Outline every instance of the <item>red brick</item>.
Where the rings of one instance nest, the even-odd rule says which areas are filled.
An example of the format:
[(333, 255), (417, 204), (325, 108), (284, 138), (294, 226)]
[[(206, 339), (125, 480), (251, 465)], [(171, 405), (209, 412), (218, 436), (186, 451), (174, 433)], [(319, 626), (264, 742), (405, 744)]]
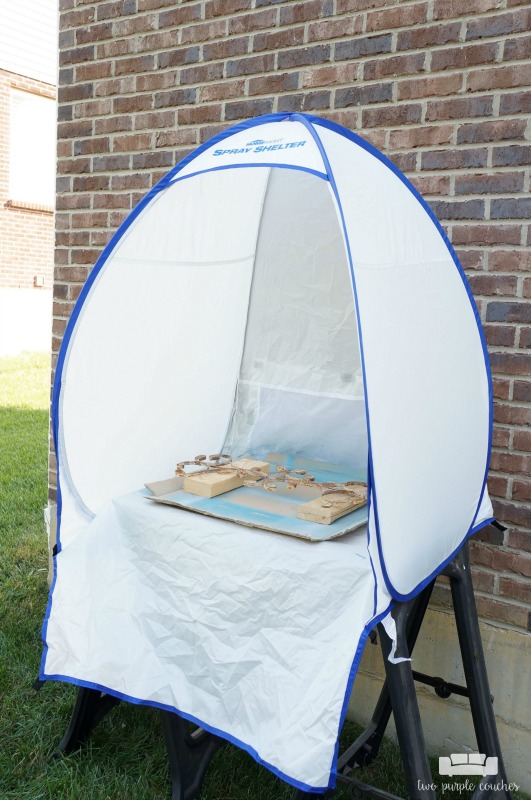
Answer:
[(380, 103), (392, 100), (393, 88), (391, 83), (380, 83), (367, 85), (355, 86), (350, 88), (338, 89), (335, 93), (335, 108), (343, 108), (353, 105), (364, 106), (373, 103)]
[(449, 18), (456, 17), (463, 15), (478, 15), (486, 11), (499, 9), (499, 0), (435, 0), (433, 15), (435, 19), (440, 19), (445, 20)]
[(431, 101), (427, 103), (426, 121), (432, 121), (456, 119), (465, 119), (471, 117), (489, 116), (492, 112), (493, 104), (493, 97), (487, 97), (468, 98), (452, 99), (437, 101)]
[(209, 0), (205, 5), (205, 17), (208, 18), (219, 16), (227, 16), (235, 13), (239, 11), (244, 11), (250, 9), (252, 6), (252, 0)]
[(526, 629), (528, 620), (528, 613), (526, 609), (515, 605), (514, 603), (505, 602), (481, 595), (477, 595), (476, 600), (477, 609), (479, 615), (488, 619), (492, 619), (507, 624)]
[(508, 481), (506, 478), (490, 475), (488, 481), (488, 489), (490, 497), (507, 498)]
[(274, 73), (260, 77), (250, 79), (248, 89), (249, 95), (270, 94), (288, 91), (298, 88), (299, 80), (299, 72), (284, 73), (274, 72)]
[(96, 54), (95, 61), (96, 63), (100, 60), (116, 58), (118, 56), (130, 55), (137, 52), (136, 40), (132, 39), (119, 39), (117, 40), (113, 40), (99, 44), (96, 49)]
[(337, 85), (345, 83), (354, 83), (356, 80), (358, 69), (357, 65), (353, 63), (344, 63), (337, 65), (328, 65), (323, 67), (307, 68), (302, 71), (302, 87), (324, 87), (332, 85)]
[[(219, 80), (223, 78), (223, 64), (220, 62), (216, 63), (203, 65), (196, 65), (186, 68), (180, 69), (180, 82), (182, 86)], [(189, 96), (195, 92), (195, 87), (188, 89)]]
[(373, 80), (389, 76), (395, 77), (412, 74), (416, 75), (425, 69), (426, 54), (423, 52), (409, 54), (377, 59), (365, 62), (363, 68), (363, 75), (365, 80)]
[(170, 67), (179, 67), (188, 64), (198, 63), (200, 56), (200, 47), (196, 46), (189, 47), (180, 47), (157, 54), (157, 67), (160, 69), (166, 69)]
[(186, 2), (186, 4), (182, 4), (169, 10), (159, 14), (159, 28), (180, 27), (187, 24), (201, 19), (201, 3)]
[(528, 32), (531, 26), (531, 11), (528, 9), (522, 9), (503, 14), (499, 14), (471, 19), (467, 24), (466, 40), (490, 37), (497, 37), (516, 32)]
[(286, 69), (315, 64), (320, 64), (329, 60), (331, 51), (330, 45), (320, 45), (322, 44), (296, 49), (292, 49), (283, 51), (278, 54), (278, 69)]
[(531, 269), (531, 253), (523, 250), (516, 250), (510, 251), (502, 250), (500, 251), (493, 251), (488, 254), (488, 263), (490, 271), (504, 271), (511, 272), (526, 271)]
[(531, 482), (529, 481), (514, 480), (512, 490), (512, 499), (522, 501), (531, 501)]
[(495, 225), (481, 225), (455, 226), (452, 232), (452, 241), (454, 245), (481, 245), (481, 246), (502, 244), (512, 244), (516, 245), (520, 243), (521, 231), (520, 227), (515, 225), (506, 225), (499, 224)]
[(229, 36), (236, 34), (253, 32), (261, 29), (273, 27), (276, 23), (278, 10), (274, 7), (260, 11), (254, 11), (251, 13), (231, 17), (228, 22), (228, 32)]
[(526, 323), (531, 322), (531, 304), (523, 302), (508, 302), (496, 301), (488, 304), (487, 311), (487, 321)]
[(490, 468), (495, 471), (513, 474), (529, 474), (531, 470), (531, 456), (514, 453), (492, 452)]
[(500, 114), (527, 114), (531, 113), (531, 91), (526, 92), (504, 93), (500, 99)]
[(112, 23), (102, 23), (94, 25), (81, 27), (75, 31), (75, 40), (77, 45), (99, 42), (103, 40), (112, 38), (113, 34), (113, 28)]
[(449, 95), (458, 93), (462, 87), (463, 78), (461, 74), (455, 74), (413, 79), (399, 82), (397, 90), (397, 100), (406, 100), (424, 97)]
[(494, 407), (494, 420), (500, 423), (510, 425), (516, 425), (531, 426), (531, 408), (513, 405), (509, 403), (503, 403), (497, 402)]
[[(486, 566), (501, 570), (520, 574), (530, 578), (531, 574), (531, 556), (516, 552), (473, 542), (471, 546), (471, 553), (473, 552), (474, 563), (482, 564)], [(501, 503), (495, 500), (496, 506), (505, 509), (512, 505), (509, 503)]]
[(363, 29), (363, 18), (357, 14), (346, 18), (330, 19), (324, 19), (308, 25), (308, 41), (312, 42), (324, 40), (329, 40), (337, 38), (343, 38), (361, 33)]
[(305, 36), (305, 30), (303, 26), (298, 28), (293, 28), (266, 33), (255, 34), (252, 39), (252, 48), (253, 52), (260, 52), (268, 50), (276, 50), (288, 49), (303, 44)]
[[(509, 501), (504, 501), (493, 499), (493, 505), (495, 516), (503, 522), (513, 524), (527, 528), (531, 528), (531, 506), (527, 503), (522, 505)], [(527, 575), (531, 575), (531, 557), (510, 557), (509, 554), (503, 554), (505, 559), (497, 558), (497, 567), (501, 570), (507, 570), (512, 569), (516, 572)]]
[(128, 76), (128, 77), (111, 80), (107, 80), (103, 82), (98, 82), (95, 86), (94, 96), (106, 96), (126, 94), (131, 94), (135, 92), (136, 81), (134, 76)]
[(207, 122), (220, 121), (221, 119), (222, 106), (219, 104), (214, 104), (210, 105), (204, 105), (193, 107), (182, 108), (178, 110), (178, 123), (184, 125)]
[(337, 61), (348, 59), (354, 59), (369, 55), (391, 52), (392, 46), (392, 34), (380, 35), (353, 39), (349, 41), (336, 43), (334, 54)]
[(531, 162), (531, 146), (527, 145), (512, 145), (493, 148), (493, 166), (512, 166), (521, 165), (528, 166)]
[(230, 78), (248, 75), (258, 74), (272, 71), (274, 64), (274, 56), (271, 54), (267, 55), (253, 56), (236, 60), (229, 60), (226, 65), (226, 77)]
[(422, 167), (424, 170), (457, 169), (486, 166), (488, 162), (488, 150), (485, 148), (471, 149), (460, 149), (453, 148), (441, 150), (429, 151), (422, 153)]
[(244, 100), (237, 102), (231, 102), (226, 104), (225, 109), (225, 119), (230, 120), (245, 119), (249, 117), (262, 115), (263, 114), (271, 113), (273, 104), (272, 99), (262, 99), (260, 100)]
[(515, 60), (528, 60), (531, 49), (531, 36), (524, 36), (516, 38), (505, 40), (503, 52), (503, 57), (504, 61)]
[(531, 374), (531, 354), (507, 353), (508, 352), (496, 353), (492, 352), (490, 356), (491, 367), (493, 372), (512, 375), (527, 375)]
[(135, 16), (124, 19), (119, 19), (115, 20), (112, 27), (113, 31), (113, 37), (118, 38), (133, 35), (147, 31), (157, 29), (157, 16), (153, 14), (140, 15), (135, 13)]
[[(199, 102), (204, 103), (212, 101), (228, 99), (243, 96), (245, 84), (243, 80), (236, 80), (234, 81), (224, 81), (220, 83), (211, 83), (198, 89), (199, 95)], [(249, 92), (251, 95), (251, 86), (252, 80), (249, 83)]]
[[(144, 114), (135, 115), (135, 129), (138, 130), (165, 128), (172, 128), (175, 124), (176, 114), (175, 110), (167, 110), (163, 111), (151, 112)], [(130, 126), (127, 130), (131, 130)]]
[(114, 114), (125, 114), (145, 111), (150, 110), (153, 106), (153, 97), (150, 95), (132, 95), (134, 96), (116, 97), (114, 98), (112, 107)]
[(520, 402), (531, 402), (531, 381), (527, 381), (515, 380), (513, 387), (513, 400)]
[(531, 452), (531, 431), (521, 430), (517, 430), (514, 432), (513, 443), (513, 447), (515, 451)]
[[(491, 347), (514, 347), (515, 341), (516, 331), (514, 327), (509, 326), (489, 325), (485, 325), (484, 328), (487, 344)], [(471, 282), (474, 293), (476, 291)]]
[(450, 178), (446, 176), (442, 176), (438, 175), (434, 176), (426, 176), (418, 175), (411, 178), (412, 183), (423, 196), (436, 195), (448, 195), (450, 191)]
[(495, 574), (478, 568), (474, 566), (472, 570), (473, 583), (475, 591), (493, 593), (495, 582)]
[(203, 57), (204, 61), (210, 61), (218, 59), (226, 59), (247, 54), (249, 50), (250, 40), (248, 36), (242, 37), (236, 37), (232, 36), (231, 39), (208, 43), (203, 44)]
[(420, 3), (413, 5), (367, 12), (366, 31), (369, 32), (378, 31), (378, 32), (390, 29), (413, 26), (426, 21), (428, 4), (426, 3)]
[(508, 545), (512, 548), (525, 551), (531, 553), (531, 531), (524, 531), (513, 529), (508, 531)]
[(145, 151), (152, 148), (152, 134), (148, 133), (136, 133), (134, 134), (114, 137), (112, 149), (113, 153), (139, 151)]
[(286, 7), (280, 8), (280, 25), (289, 25), (314, 20), (333, 13), (333, 3), (329, 0), (306, 0), (303, 2), (296, 3), (292, 2)]
[(212, 20), (202, 24), (183, 26), (181, 33), (181, 44), (195, 44), (199, 42), (203, 42), (218, 38), (225, 37), (228, 32), (228, 20)]
[(363, 110), (362, 115), (362, 121), (363, 127), (394, 126), (411, 123), (420, 123), (422, 114), (422, 108), (420, 104), (404, 104), (400, 105), (392, 104), (394, 105)]
[(531, 81), (531, 64), (522, 64), (513, 66), (505, 66), (494, 69), (482, 70), (478, 70), (470, 73), (467, 80), (467, 87), (469, 91), (479, 91), (496, 89), (513, 88), (521, 86), (528, 86)]
[(80, 65), (76, 67), (76, 79), (82, 82), (97, 79), (102, 79), (112, 76), (112, 61), (98, 61)]
[(141, 72), (145, 72), (156, 69), (155, 55), (143, 55), (141, 56), (116, 60), (115, 65), (115, 71), (116, 75), (122, 75), (135, 74)]
[[(494, 63), (498, 54), (499, 44), (496, 42), (477, 44), (467, 46), (463, 45), (455, 48), (449, 48), (438, 50), (433, 52), (431, 62), (431, 71), (436, 72), (448, 69), (467, 69), (472, 66), (490, 64)], [(488, 70), (489, 74), (494, 70)]]
[(424, 49), (453, 42), (459, 41), (461, 28), (461, 22), (451, 22), (451, 23), (431, 25), (427, 27), (416, 27), (411, 30), (403, 31), (399, 31), (397, 37), (397, 43), (396, 47), (397, 51), (407, 50)]
[(523, 191), (524, 187), (524, 174), (515, 172), (513, 173), (502, 173), (488, 174), (484, 173), (460, 175), (455, 175), (455, 194), (502, 194)]
[(499, 582), (499, 592), (500, 596), (508, 597), (528, 603), (531, 602), (531, 586), (528, 582), (502, 576)]
[(517, 287), (518, 281), (517, 276), (484, 274), (471, 276), (469, 279), (470, 284), (474, 293), (488, 296), (499, 295), (504, 295), (515, 296), (517, 293)]

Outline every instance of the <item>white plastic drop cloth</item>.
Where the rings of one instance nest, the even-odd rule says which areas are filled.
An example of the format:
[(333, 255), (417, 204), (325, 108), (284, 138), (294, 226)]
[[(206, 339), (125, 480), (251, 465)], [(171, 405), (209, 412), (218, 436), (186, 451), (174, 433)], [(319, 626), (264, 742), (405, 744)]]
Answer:
[[(60, 553), (57, 565), (61, 575), (54, 592), (53, 609), (47, 624), (46, 675), (109, 691), (130, 700), (172, 708), (238, 744), (296, 786), (327, 787), (334, 767), (336, 743), (353, 665), (361, 657), (367, 623), (374, 618), (374, 583), (364, 531), (330, 542), (314, 544), (150, 503), (139, 491), (110, 502), (77, 539)], [(376, 615), (385, 611), (391, 599), (381, 592)]]

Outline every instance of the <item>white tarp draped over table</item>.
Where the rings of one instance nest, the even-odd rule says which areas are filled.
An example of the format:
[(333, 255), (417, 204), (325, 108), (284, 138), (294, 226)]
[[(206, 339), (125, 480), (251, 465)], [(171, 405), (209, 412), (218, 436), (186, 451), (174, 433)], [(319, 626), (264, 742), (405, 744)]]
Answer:
[[(48, 675), (75, 676), (77, 682), (105, 687), (129, 698), (174, 708), (233, 739), (279, 773), (298, 783), (318, 787), (328, 786), (349, 675), (365, 624), (373, 617), (374, 585), (364, 530), (331, 542), (314, 544), (151, 503), (140, 492), (114, 499), (62, 554), (61, 575), (54, 592), (54, 612), (48, 624), (46, 668)], [(377, 613), (386, 610), (391, 598), (381, 593)]]

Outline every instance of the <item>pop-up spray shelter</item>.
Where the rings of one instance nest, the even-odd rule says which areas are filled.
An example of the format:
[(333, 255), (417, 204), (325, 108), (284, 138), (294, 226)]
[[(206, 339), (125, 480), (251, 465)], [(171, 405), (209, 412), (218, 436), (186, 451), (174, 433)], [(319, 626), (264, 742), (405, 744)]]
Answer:
[[(297, 114), (274, 114), (232, 127), (204, 144), (161, 179), (123, 223), (92, 270), (67, 327), (57, 367), (53, 399), (53, 426), (58, 464), (58, 557), (46, 622), (42, 677), (63, 679), (135, 701), (175, 710), (238, 744), (298, 787), (326, 788), (335, 765), (335, 741), (367, 633), (396, 601), (412, 599), (451, 560), (468, 536), (493, 518), (485, 483), (490, 450), (491, 396), (488, 363), (477, 312), (461, 266), (439, 223), (412, 185), (382, 154), (358, 136), (324, 119)], [(315, 545), (148, 503), (139, 491), (146, 480), (171, 476), (177, 461), (202, 452), (224, 452), (236, 457), (272, 451), (342, 465), (368, 477), (369, 523), (360, 533)]]

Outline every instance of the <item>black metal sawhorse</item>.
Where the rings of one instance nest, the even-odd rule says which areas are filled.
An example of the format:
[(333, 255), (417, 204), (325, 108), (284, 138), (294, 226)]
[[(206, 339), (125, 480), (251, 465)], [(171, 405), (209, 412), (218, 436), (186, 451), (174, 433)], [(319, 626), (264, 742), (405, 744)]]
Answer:
[[(433, 686), (440, 698), (455, 693), (469, 698), (479, 752), (488, 757), (498, 757), (498, 774), (481, 781), (472, 796), (473, 800), (486, 800), (492, 798), (511, 798), (503, 761), (489, 687), (471, 578), (467, 544), (442, 572), (450, 581), (453, 607), (466, 682), (465, 688), (413, 671), (409, 660), (391, 664), (388, 659), (392, 644), (381, 623), (378, 627), (384, 661), (386, 678), (372, 718), (366, 729), (338, 758), (338, 785), (347, 787), (353, 798), (371, 797), (381, 800), (400, 800), (396, 796), (354, 778), (355, 768), (366, 766), (376, 758), (392, 712), (408, 788), (408, 797), (414, 800), (436, 800), (415, 689), (415, 680)], [(189, 726), (178, 714), (161, 710), (169, 761), (172, 785), (171, 800), (196, 800), (212, 757), (225, 740), (199, 728), (191, 731)], [(61, 753), (68, 753), (80, 747), (100, 720), (120, 700), (93, 689), (80, 688), (69, 727), (58, 748)], [(421, 627), (435, 580), (414, 599), (394, 606), (393, 611), (401, 651), (397, 655), (407, 658), (411, 655)], [(295, 790), (292, 800), (315, 800), (323, 795)]]

